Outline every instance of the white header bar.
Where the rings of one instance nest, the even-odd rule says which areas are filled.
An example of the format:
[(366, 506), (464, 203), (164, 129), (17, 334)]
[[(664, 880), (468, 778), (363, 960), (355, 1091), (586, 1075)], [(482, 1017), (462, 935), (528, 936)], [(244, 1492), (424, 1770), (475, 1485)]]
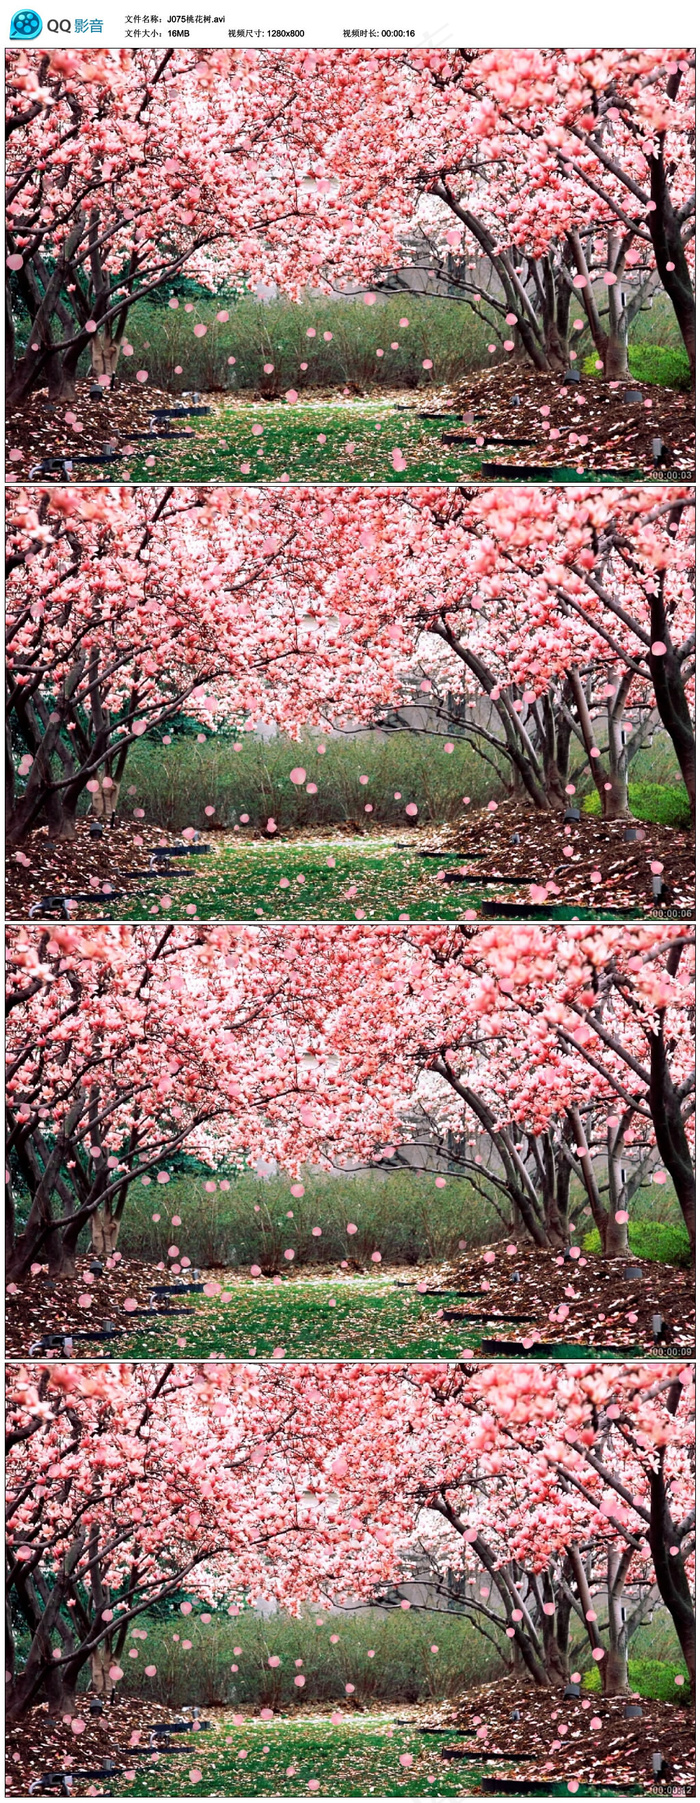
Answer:
[[(562, 46), (562, 9), (545, 0), (527, 7), (509, 5), (488, 9), (488, 14), (453, 5), (437, 11), (423, 0), (338, 0), (332, 5), (315, 0), (286, 0), (283, 5), (246, 0), (208, 6), (189, 5), (185, 0), (135, 0), (132, 6), (105, 5), (96, 0), (84, 6), (40, 0), (38, 7), (3, 8), (5, 44), (129, 47), (142, 45), (239, 46), (250, 48), (277, 46), (368, 48), (420, 45), (491, 47), (533, 45)], [(651, 47), (658, 41), (659, 11), (647, 0), (619, 0), (612, 8), (607, 0), (589, 0), (585, 17), (585, 43), (606, 47), (618, 45)], [(693, 45), (692, 8), (685, 1), (664, 12), (664, 45)]]

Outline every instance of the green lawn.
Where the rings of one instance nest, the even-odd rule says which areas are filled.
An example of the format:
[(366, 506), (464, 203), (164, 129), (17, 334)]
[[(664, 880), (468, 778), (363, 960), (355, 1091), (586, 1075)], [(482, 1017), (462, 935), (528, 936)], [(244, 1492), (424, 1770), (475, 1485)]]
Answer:
[[(414, 918), (461, 917), (465, 907), (478, 907), (481, 892), (466, 885), (447, 886), (436, 879), (440, 861), (420, 858), (413, 849), (395, 849), (395, 836), (380, 838), (374, 835), (366, 840), (306, 838), (284, 842), (246, 841), (222, 847), (215, 858), (196, 860), (197, 870), (175, 878), (175, 902), (180, 915), (193, 903), (201, 916), (228, 919), (254, 919), (258, 910), (269, 918), (354, 919), (361, 908), (368, 917), (395, 919), (404, 911)], [(119, 917), (147, 918), (153, 906), (168, 889), (167, 878), (115, 909)]]
[[(202, 918), (245, 920), (263, 916), (269, 919), (397, 919), (403, 914), (412, 919), (460, 919), (468, 909), (477, 909), (493, 889), (476, 883), (447, 884), (437, 878), (439, 868), (454, 869), (459, 854), (449, 853), (442, 860), (421, 858), (412, 848), (398, 849), (394, 838), (374, 836), (366, 841), (304, 838), (287, 842), (244, 841), (220, 848), (215, 857), (193, 859), (182, 875), (151, 876), (140, 881), (137, 891), (115, 900), (110, 911), (113, 918), (142, 919), (163, 911), (162, 896), (169, 896), (179, 917), (195, 911)], [(627, 918), (618, 909), (596, 910), (558, 906), (550, 909), (551, 918)]]
[[(445, 1766), (437, 1747), (411, 1729), (393, 1728), (391, 1717), (375, 1715), (364, 1718), (351, 1717), (341, 1727), (322, 1716), (262, 1723), (253, 1720), (241, 1728), (223, 1720), (216, 1731), (197, 1736), (197, 1750), (139, 1769), (137, 1784), (139, 1794), (172, 1795), (181, 1792), (203, 1796), (314, 1795), (308, 1791), (309, 1780), (317, 1782), (320, 1794), (342, 1796), (425, 1795), (428, 1788), (439, 1795), (461, 1795), (478, 1787), (484, 1767), (477, 1765), (466, 1774)], [(409, 1769), (399, 1765), (400, 1754), (411, 1754), (414, 1763)], [(200, 1771), (200, 1779), (191, 1780), (190, 1771)]]
[[(661, 1221), (653, 1219), (630, 1220), (628, 1232), (630, 1252), (638, 1257), (681, 1268), (691, 1267), (692, 1255), (689, 1237), (684, 1225), (679, 1225), (674, 1221)], [(596, 1227), (583, 1236), (582, 1243), (585, 1251), (595, 1254), (601, 1254), (601, 1239)], [(635, 1197), (634, 1206), (638, 1208), (647, 1204), (658, 1208), (658, 1200), (651, 1193), (650, 1184)], [(669, 1207), (674, 1211), (676, 1204), (672, 1200)]]
[(455, 1356), (467, 1346), (477, 1350), (488, 1325), (466, 1331), (460, 1323), (441, 1324), (435, 1318), (441, 1299), (417, 1296), (413, 1289), (401, 1290), (385, 1279), (355, 1275), (346, 1277), (336, 1279), (311, 1277), (282, 1278), (278, 1286), (266, 1279), (235, 1282), (229, 1303), (195, 1296), (187, 1300), (195, 1307), (194, 1315), (158, 1333), (136, 1334), (129, 1342), (129, 1357), (160, 1357), (172, 1354), (174, 1334), (186, 1340), (187, 1357), (207, 1357), (213, 1350), (231, 1359), (268, 1356), (282, 1347), (288, 1357), (303, 1352), (303, 1357), (342, 1357), (372, 1356), (388, 1358)]
[[(670, 1703), (676, 1706), (690, 1706), (693, 1701), (687, 1667), (679, 1654), (675, 1659), (667, 1660), (629, 1656), (629, 1676), (630, 1690), (642, 1696)], [(583, 1682), (584, 1690), (600, 1694), (602, 1687), (601, 1674), (597, 1667), (593, 1667), (584, 1674)], [(681, 1686), (677, 1682), (678, 1677), (684, 1678)]]
[[(247, 1721), (242, 1727), (221, 1719), (214, 1730), (196, 1735), (196, 1750), (141, 1765), (133, 1782), (134, 1791), (142, 1795), (301, 1796), (317, 1794), (335, 1796), (458, 1796), (476, 1793), (490, 1766), (476, 1762), (456, 1767), (442, 1760), (439, 1743), (407, 1727), (395, 1726), (391, 1716), (375, 1714), (363, 1717), (353, 1716), (335, 1726), (327, 1716), (306, 1716), (295, 1720)], [(582, 1784), (578, 1788), (578, 1796), (607, 1794)], [(568, 1796), (567, 1785), (553, 1784), (552, 1795)], [(411, 1757), (410, 1767), (400, 1765), (401, 1755)], [(537, 1776), (537, 1763), (533, 1761), (533, 1776)], [(127, 1793), (133, 1787), (125, 1781)]]
[[(133, 482), (165, 481), (246, 483), (255, 482), (344, 482), (411, 483), (426, 481), (460, 481), (480, 476), (482, 461), (494, 455), (487, 445), (483, 450), (441, 445), (443, 432), (460, 429), (460, 419), (420, 420), (415, 412), (399, 412), (393, 403), (375, 397), (370, 400), (306, 401), (290, 406), (286, 403), (230, 404), (224, 399), (214, 416), (196, 420), (192, 438), (180, 438), (162, 449), (154, 441), (128, 460)], [(546, 481), (590, 481), (593, 473), (578, 474), (574, 468), (564, 466), (546, 471)], [(407, 468), (397, 471), (391, 458), (395, 448), (401, 452)], [(595, 475), (595, 481), (617, 480), (615, 471)], [(425, 408), (434, 404), (426, 394)], [(262, 434), (254, 433), (255, 426), (263, 426)]]
[[(649, 781), (635, 781), (630, 778), (629, 787), (630, 816), (648, 822), (666, 825), (682, 830), (692, 828), (693, 822), (689, 798), (684, 785)], [(593, 790), (586, 795), (583, 802), (584, 813), (601, 816), (601, 800), (597, 791)]]
[[(630, 377), (638, 381), (679, 391), (688, 391), (691, 386), (691, 372), (688, 357), (684, 348), (673, 347), (652, 343), (630, 343), (628, 360)], [(597, 380), (603, 379), (603, 373), (597, 369), (597, 354), (594, 350), (582, 361), (582, 370), (584, 374)]]
[[(432, 1297), (397, 1287), (391, 1279), (353, 1275), (332, 1279), (325, 1277), (282, 1277), (278, 1285), (265, 1278), (234, 1281), (225, 1292), (229, 1301), (194, 1295), (183, 1300), (183, 1306), (192, 1307), (193, 1314), (178, 1316), (161, 1331), (137, 1332), (122, 1343), (122, 1356), (132, 1358), (161, 1358), (176, 1355), (203, 1359), (216, 1352), (230, 1359), (263, 1358), (278, 1354), (311, 1358), (457, 1358), (467, 1347), (478, 1354), (483, 1337), (518, 1339), (527, 1325), (447, 1322), (437, 1319), (439, 1309), (460, 1303), (458, 1296)], [(591, 1350), (564, 1344), (546, 1350), (549, 1357), (591, 1356)], [(483, 1298), (473, 1298), (474, 1313), (483, 1311)]]

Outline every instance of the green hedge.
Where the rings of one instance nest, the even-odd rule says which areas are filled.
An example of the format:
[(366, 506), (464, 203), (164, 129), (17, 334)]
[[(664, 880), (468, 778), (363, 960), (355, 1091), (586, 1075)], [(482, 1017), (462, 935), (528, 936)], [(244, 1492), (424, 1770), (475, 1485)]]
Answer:
[[(660, 345), (643, 343), (630, 343), (628, 353), (629, 375), (639, 382), (682, 391), (690, 391), (691, 383), (690, 364), (685, 350)], [(603, 371), (597, 369), (598, 356), (595, 351), (582, 360), (583, 375), (603, 379)]]
[[(629, 802), (630, 812), (633, 817), (652, 823), (671, 826), (683, 829), (692, 827), (692, 816), (687, 792), (682, 784), (677, 787), (649, 782), (629, 782)], [(583, 811), (593, 815), (601, 815), (601, 799), (596, 789), (584, 797)]]
[[(691, 1263), (691, 1251), (689, 1238), (685, 1229), (668, 1223), (649, 1220), (638, 1220), (629, 1222), (628, 1236), (630, 1249), (637, 1257), (679, 1267), (688, 1267)], [(582, 1242), (584, 1251), (599, 1255), (602, 1249), (599, 1231), (595, 1228), (584, 1236)]]
[[(182, 298), (177, 310), (143, 301), (130, 310), (126, 336), (135, 353), (119, 361), (119, 379), (131, 383), (139, 367), (147, 367), (153, 383), (173, 391), (256, 391), (271, 399), (293, 386), (300, 395), (321, 389), (365, 391), (369, 388), (429, 390), (439, 384), (458, 381), (468, 372), (491, 363), (487, 347), (497, 325), (477, 316), (460, 300), (377, 296), (371, 308), (360, 299), (307, 299), (299, 305), (281, 297), (263, 303), (249, 294), (233, 300), (221, 292), (214, 298), (202, 292), (188, 295), (194, 310), (186, 314)], [(207, 326), (206, 336), (194, 338), (195, 323)], [(218, 323), (216, 313), (228, 308), (230, 320)], [(273, 364), (272, 373), (265, 375), (264, 363)]]
[[(148, 822), (177, 832), (187, 825), (208, 829), (205, 807), (214, 805), (212, 825), (230, 828), (247, 814), (246, 833), (264, 831), (268, 817), (275, 818), (279, 835), (304, 827), (330, 826), (352, 820), (362, 830), (365, 824), (407, 830), (405, 807), (410, 800), (419, 804), (421, 821), (438, 823), (465, 818), (464, 793), (471, 795), (471, 809), (483, 806), (496, 794), (503, 795), (492, 771), (475, 750), (446, 729), (444, 735), (430, 736), (399, 730), (344, 739), (306, 735), (296, 744), (283, 735), (265, 742), (245, 733), (238, 742), (231, 734), (215, 734), (199, 745), (192, 736), (174, 738), (171, 746), (145, 739), (131, 749), (120, 796), (120, 813), (129, 819), (136, 807), (143, 807)], [(315, 796), (290, 781), (290, 771), (300, 764), (318, 786)], [(453, 753), (445, 753), (444, 743), (454, 743)], [(319, 755), (318, 744), (326, 744), (326, 752)]]
[[(294, 1269), (352, 1259), (373, 1270), (371, 1253), (380, 1250), (384, 1264), (413, 1266), (458, 1256), (462, 1239), (469, 1249), (492, 1242), (503, 1229), (495, 1212), (463, 1179), (447, 1176), (445, 1188), (436, 1189), (434, 1176), (415, 1173), (362, 1174), (356, 1177), (305, 1175), (303, 1199), (290, 1196), (289, 1179), (283, 1176), (263, 1180), (250, 1173), (237, 1177), (222, 1170), (207, 1178), (176, 1177), (166, 1186), (132, 1184), (119, 1242), (123, 1255), (155, 1262), (164, 1259), (175, 1231), (181, 1250), (200, 1268), (220, 1266), (245, 1270), (257, 1262), (265, 1272), (287, 1270), (284, 1249), (295, 1251)], [(172, 1214), (180, 1216), (181, 1225), (174, 1230), (170, 1224)], [(347, 1223), (356, 1224), (357, 1232), (349, 1237)], [(231, 1182), (228, 1191), (219, 1189), (221, 1180)], [(321, 1236), (311, 1233), (314, 1226), (321, 1226)]]
[[(495, 1651), (464, 1618), (445, 1612), (367, 1611), (351, 1617), (320, 1610), (295, 1620), (282, 1612), (264, 1620), (248, 1609), (232, 1620), (225, 1612), (212, 1612), (210, 1622), (202, 1623), (199, 1604), (191, 1616), (174, 1615), (167, 1621), (144, 1618), (136, 1625), (147, 1629), (147, 1640), (129, 1639), (128, 1645), (138, 1649), (138, 1659), (123, 1658), (123, 1694), (150, 1696), (172, 1708), (197, 1702), (202, 1706), (235, 1705), (289, 1709), (298, 1704), (346, 1702), (345, 1684), (354, 1684), (353, 1704), (412, 1703), (459, 1695), (469, 1686), (502, 1676), (503, 1666)], [(307, 1681), (301, 1693), (293, 1682), (301, 1668)], [(156, 1675), (148, 1680), (141, 1669), (148, 1663), (156, 1664)], [(184, 1657), (175, 1633), (192, 1642)], [(272, 1669), (267, 1662), (271, 1655), (281, 1662)]]
[[(647, 1659), (629, 1658), (629, 1680), (630, 1690), (650, 1699), (687, 1705), (691, 1703), (691, 1692), (687, 1668), (680, 1655), (676, 1662), (670, 1662)], [(583, 1675), (583, 1687), (588, 1691), (601, 1692), (601, 1674), (598, 1668), (594, 1667)], [(682, 1674), (684, 1680), (683, 1686), (677, 1685), (674, 1679)]]

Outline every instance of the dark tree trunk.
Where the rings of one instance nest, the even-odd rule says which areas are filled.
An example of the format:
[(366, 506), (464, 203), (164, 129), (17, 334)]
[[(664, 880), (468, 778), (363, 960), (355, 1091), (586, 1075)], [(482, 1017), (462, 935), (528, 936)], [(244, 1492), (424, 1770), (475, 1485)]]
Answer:
[[(609, 1207), (605, 1207), (602, 1201), (586, 1134), (579, 1109), (572, 1106), (567, 1112), (573, 1133), (574, 1141), (579, 1153), (579, 1168), (595, 1225), (599, 1233), (603, 1255), (607, 1257), (622, 1256), (628, 1250), (626, 1222), (617, 1222), (614, 1217), (617, 1211), (615, 1204), (616, 1189), (609, 1190)], [(608, 1170), (609, 1178), (614, 1179), (615, 1165), (611, 1166), (609, 1158)]]
[(85, 216), (80, 213), (62, 251), (59, 255), (33, 320), (27, 347), (19, 362), (15, 364), (7, 387), (6, 398), (8, 410), (21, 407), (29, 395), (44, 378), (48, 362), (49, 370), (49, 383), (61, 382), (60, 363), (56, 372), (51, 366), (57, 353), (52, 338), (51, 323), (67, 279), (72, 273), (72, 259), (81, 241), (85, 228)]
[(111, 1214), (106, 1206), (102, 1205), (93, 1214), (90, 1221), (91, 1241), (91, 1250), (98, 1257), (109, 1257), (116, 1249), (119, 1235), (120, 1221)]
[(32, 1576), (29, 1568), (22, 1572), (11, 1571), (8, 1577), (8, 1599), (10, 1594), (10, 1578), (16, 1603), (31, 1635), (31, 1643), (23, 1673), (17, 1677), (14, 1672), (6, 1694), (6, 1713), (8, 1721), (18, 1721), (35, 1701), (42, 1697), (47, 1703), (50, 1715), (74, 1714), (75, 1684), (68, 1675), (64, 1663), (58, 1667), (53, 1657), (53, 1637), (57, 1632), (63, 1646), (72, 1650), (75, 1644), (71, 1631), (62, 1619), (61, 1612), (70, 1592), (72, 1575), (82, 1553), (84, 1542), (82, 1534), (61, 1561), (51, 1589), (42, 1582), (38, 1572)]
[(6, 1686), (5, 1709), (8, 1723), (18, 1722), (38, 1699), (43, 1698), (47, 1703), (49, 1716), (75, 1715), (75, 1689), (65, 1683), (53, 1660), (49, 1659), (42, 1663), (38, 1661)]
[(647, 222), (654, 250), (659, 278), (673, 306), (693, 374), (695, 370), (695, 300), (683, 242), (681, 228), (668, 191), (665, 157), (665, 133), (658, 133), (657, 138), (656, 153), (648, 158), (651, 198), (655, 203), (653, 211), (647, 214)]
[(663, 1019), (657, 1032), (649, 1035), (651, 1081), (649, 1089), (649, 1102), (659, 1153), (672, 1179), (693, 1250), (695, 1246), (695, 1176), (679, 1100), (668, 1067)]
[(627, 1694), (629, 1689), (627, 1651), (625, 1642), (621, 1641), (606, 1649), (604, 1658), (601, 1662), (601, 1677), (604, 1696), (613, 1697)]
[(53, 1197), (57, 1190), (57, 1179), (69, 1150), (72, 1134), (82, 1115), (85, 1103), (83, 1095), (74, 1105), (58, 1133), (33, 1196), (26, 1224), (16, 1240), (8, 1260), (7, 1275), (11, 1281), (24, 1279), (40, 1251), (42, 1262), (47, 1257), (51, 1273), (57, 1275), (73, 1271), (75, 1258), (66, 1251), (63, 1225), (56, 1222), (53, 1215)]
[(650, 628), (652, 643), (662, 642), (666, 645), (666, 654), (656, 655), (650, 649), (648, 660), (657, 708), (663, 725), (671, 738), (691, 804), (694, 808), (696, 796), (696, 754), (694, 728), (686, 696), (680, 662), (669, 636), (661, 580), (659, 580), (651, 603), (650, 616)]
[(572, 1606), (568, 1597), (562, 1593), (556, 1596), (547, 1575), (543, 1587), (544, 1600), (550, 1605), (554, 1603), (555, 1611), (554, 1615), (542, 1613), (542, 1635), (545, 1667), (549, 1683), (553, 1686), (559, 1686), (567, 1683), (570, 1675), (569, 1652), (569, 1635)]
[(620, 380), (628, 376), (628, 340), (626, 311), (621, 299), (620, 285), (624, 269), (624, 258), (621, 241), (616, 235), (608, 238), (608, 267), (618, 278), (616, 285), (608, 287), (608, 338), (605, 357), (605, 380)]
[(696, 1658), (695, 1619), (692, 1597), (681, 1556), (670, 1552), (673, 1531), (668, 1510), (664, 1469), (664, 1448), (657, 1455), (657, 1470), (652, 1466), (650, 1482), (651, 1519), (649, 1533), (649, 1545), (660, 1595), (671, 1615), (692, 1684), (695, 1683)]

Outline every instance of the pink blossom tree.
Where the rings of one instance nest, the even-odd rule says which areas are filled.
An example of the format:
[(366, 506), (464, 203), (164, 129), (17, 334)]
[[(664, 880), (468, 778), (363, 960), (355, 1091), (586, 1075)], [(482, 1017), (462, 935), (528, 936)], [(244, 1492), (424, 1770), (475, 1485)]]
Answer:
[[(438, 1570), (446, 1571), (454, 1554), (454, 1534), (464, 1542), (465, 1557), (488, 1578), (486, 1601), (471, 1597), (470, 1614), (490, 1632), (506, 1633), (536, 1684), (559, 1683), (570, 1676), (569, 1633), (576, 1622), (592, 1659), (600, 1666), (605, 1694), (616, 1695), (628, 1689), (627, 1648), (636, 1606), (646, 1608), (651, 1593), (669, 1609), (689, 1671), (694, 1674), (693, 1608), (690, 1585), (694, 1571), (692, 1370), (675, 1366), (498, 1366), (411, 1379), (422, 1399), (412, 1423), (417, 1440), (406, 1448), (404, 1472), (424, 1510), (440, 1523), (437, 1534), (426, 1533)], [(601, 1625), (593, 1593), (601, 1596), (608, 1620)]]
[[(411, 56), (424, 84), (418, 115), (425, 142), (422, 165), (424, 191), (447, 207), (459, 225), (441, 234), (443, 246), (462, 249), (461, 281), (465, 297), (474, 308), (495, 307), (537, 369), (566, 370), (571, 354), (570, 302), (580, 298), (598, 356), (609, 380), (627, 373), (627, 331), (652, 286), (669, 294), (690, 360), (694, 362), (693, 231), (694, 205), (690, 127), (695, 63), (690, 52), (527, 50), (423, 51)], [(476, 264), (463, 254), (468, 244), (476, 251)], [(607, 309), (603, 309), (598, 294), (607, 287)]]
[(11, 51), (8, 78), (10, 191), (8, 207), (10, 268), (30, 320), (29, 341), (18, 354), (12, 331), (8, 339), (8, 399), (18, 406), (40, 382), (59, 400), (71, 399), (80, 356), (89, 349), (94, 377), (109, 387), (121, 353), (130, 351), (126, 331), (130, 309), (186, 272), (214, 291), (223, 280), (235, 287), (271, 278), (295, 296), (321, 267), (326, 239), (334, 246), (339, 274), (361, 266), (352, 242), (360, 214), (362, 182), (355, 177), (345, 225), (334, 231), (333, 199), (316, 193), (327, 141), (337, 127), (342, 88), (334, 78), (338, 53), (169, 50)]
[(146, 733), (162, 732), (183, 713), (211, 730), (221, 723), (246, 729), (258, 721), (273, 721), (291, 735), (334, 718), (371, 714), (399, 696), (395, 640), (406, 636), (386, 619), (358, 636), (359, 604), (338, 616), (333, 599), (333, 578), (362, 524), (362, 513), (341, 520), (337, 536), (328, 530), (335, 518), (333, 499), (312, 490), (272, 491), (146, 489), (17, 491), (9, 533), (7, 657), (9, 727), (16, 753), (8, 763), (8, 829), (11, 842), (19, 844), (36, 822), (44, 820), (59, 839), (74, 836), (77, 807), (87, 791), (98, 811), (113, 815), (130, 750)]
[(223, 1128), (227, 1147), (249, 1147), (260, 1138), (253, 1123), (258, 1109), (267, 1110), (266, 1144), (274, 1133), (275, 1091), (284, 1098), (289, 1078), (297, 1086), (294, 1045), (281, 1053), (280, 1078), (275, 1070), (285, 1033), (294, 1028), (295, 1001), (283, 971), (262, 967), (257, 939), (238, 936), (229, 957), (226, 930), (217, 949), (217, 937), (167, 925), (147, 930), (117, 929), (106, 935), (13, 934), (9, 954), (10, 982), (17, 980), (8, 1084), (11, 1162), (30, 1198), (26, 1218), (17, 1225), (11, 1176), (7, 1218), (8, 1273), (20, 1279), (45, 1259), (53, 1273), (72, 1271), (81, 1235), (88, 1227), (95, 1252), (113, 1256), (131, 1184), (159, 1168), (183, 1144), (210, 1147)]
[[(53, 1269), (71, 1268), (81, 1231), (91, 1222), (112, 1252), (131, 1185), (184, 1144), (215, 1162), (224, 1149), (243, 1158), (273, 1157), (287, 1170), (393, 1157), (414, 1134), (416, 1109), (427, 1109), (441, 1134), (468, 1115), (490, 1148), (489, 1176), (518, 1229), (542, 1247), (566, 1245), (572, 1221), (570, 1175), (577, 1172), (608, 1255), (625, 1251), (628, 1198), (645, 1173), (662, 1162), (671, 1176), (690, 1236), (694, 1227), (692, 1183), (692, 929), (659, 926), (354, 926), (297, 925), (12, 929), (9, 944), (10, 1005), (8, 1102), (11, 1166), (31, 1198), (26, 1222), (17, 1229), (10, 1183), (8, 1272), (14, 1281), (47, 1255)], [(630, 1156), (633, 1178), (621, 1176), (622, 1155)], [(471, 1174), (482, 1172), (474, 1151)]]
[[(474, 1598), (470, 1610), (541, 1687), (559, 1687), (569, 1674), (571, 1623), (577, 1622), (610, 1695), (627, 1688), (622, 1600), (662, 1596), (692, 1673), (693, 1486), (692, 1370), (678, 1365), (489, 1366), (403, 1365), (229, 1365), (20, 1366), (8, 1393), (9, 1589), (13, 1618), (31, 1638), (26, 1660), (11, 1635), (9, 1709), (12, 1721), (43, 1697), (53, 1712), (76, 1714), (76, 1684), (86, 1665), (98, 1692), (120, 1683), (124, 1649), (154, 1604), (183, 1595), (186, 1616), (197, 1601), (236, 1613), (251, 1598), (265, 1596), (297, 1615), (305, 1605), (350, 1606), (378, 1599), (411, 1576), (415, 1554), (427, 1548), (439, 1572), (459, 1553), (469, 1570), (486, 1577), (487, 1602)], [(609, 1623), (598, 1619), (600, 1603), (613, 1612)]]
[[(321, 290), (395, 287), (406, 269), (426, 261), (477, 309), (500, 318), (538, 370), (561, 370), (570, 361), (570, 300), (580, 292), (594, 342), (610, 376), (625, 368), (626, 324), (651, 284), (665, 288), (692, 356), (692, 55), (683, 52), (581, 51), (190, 51), (12, 51), (9, 66), (9, 257), (31, 330), (19, 356), (9, 333), (9, 398), (16, 405), (44, 379), (57, 397), (70, 395), (80, 355), (91, 345), (94, 374), (110, 384), (124, 340), (130, 308), (186, 271), (208, 286), (272, 281), (296, 299), (309, 282)], [(597, 291), (607, 286), (606, 322)], [(632, 301), (622, 303), (623, 273)]]
[[(296, 1615), (307, 1601), (326, 1607), (353, 1591), (366, 1592), (401, 1568), (393, 1541), (410, 1530), (410, 1502), (386, 1496), (376, 1514), (364, 1500), (360, 1474), (351, 1475), (338, 1439), (338, 1418), (377, 1420), (372, 1367), (344, 1377), (342, 1368), (314, 1371), (313, 1366), (72, 1365), (17, 1368), (8, 1394), (8, 1595), (11, 1613), (8, 1720), (19, 1720), (38, 1699), (47, 1701), (50, 1713), (80, 1715), (75, 1689), (87, 1666), (95, 1691), (109, 1694), (124, 1675), (120, 1662), (147, 1634), (139, 1624), (154, 1606), (187, 1593), (181, 1608), (189, 1616), (194, 1602), (228, 1608), (236, 1616), (245, 1603), (263, 1595)], [(372, 1469), (368, 1424), (363, 1432), (365, 1473)], [(17, 1647), (29, 1631), (28, 1654)], [(146, 1662), (144, 1683), (156, 1671)]]
[[(388, 1138), (392, 1157), (413, 1131), (406, 1119), (419, 1106), (439, 1131), (464, 1128), (465, 1112), (491, 1149), (488, 1174), (474, 1152), (464, 1159), (471, 1182), (488, 1175), (522, 1232), (540, 1246), (567, 1244), (572, 1216), (571, 1173), (577, 1172), (607, 1255), (618, 1256), (626, 1249), (629, 1198), (659, 1158), (671, 1177), (691, 1241), (695, 1240), (692, 1152), (694, 1110), (693, 1015), (693, 928), (510, 925), (384, 928), (383, 966), (353, 985), (333, 1018), (334, 1045), (344, 1071), (370, 1080), (369, 1096), (395, 1097), (393, 1116), (378, 1118), (374, 1149)], [(331, 1131), (325, 1067), (320, 1059), (307, 1115), (320, 1136)], [(373, 960), (379, 934), (346, 928), (344, 975), (357, 958)], [(623, 1176), (622, 1161), (629, 1157), (633, 1173)], [(363, 1127), (372, 1126), (368, 1105), (363, 1112)], [(603, 1158), (607, 1177), (594, 1177)]]
[[(626, 814), (629, 761), (645, 734), (661, 723), (671, 738), (688, 792), (694, 795), (692, 501), (686, 490), (488, 490), (466, 493), (419, 488), (404, 491), (295, 489), (287, 493), (196, 490), (18, 490), (12, 501), (9, 537), (8, 706), (13, 751), (8, 772), (8, 829), (15, 844), (42, 818), (59, 836), (73, 833), (77, 805), (87, 789), (114, 807), (131, 745), (146, 732), (163, 729), (180, 711), (211, 725), (269, 720), (294, 737), (305, 727), (377, 722), (417, 695), (433, 709), (431, 731), (451, 729), (469, 741), (535, 809), (562, 812), (584, 773), (595, 786), (606, 818)], [(451, 697), (457, 682), (464, 696), (458, 711)]]
[[(558, 490), (530, 489), (463, 492), (416, 490), (382, 500), (365, 537), (343, 567), (346, 590), (369, 578), (376, 601), (393, 604), (401, 621), (414, 620), (424, 669), (423, 692), (442, 703), (442, 719), (498, 766), (504, 764), (520, 790), (538, 810), (562, 811), (584, 770), (597, 789), (604, 817), (624, 817), (628, 807), (627, 776), (630, 758), (657, 719), (669, 733), (689, 795), (694, 796), (694, 741), (692, 719), (694, 635), (691, 518), (683, 491), (589, 490), (572, 497)], [(464, 705), (456, 716), (447, 697), (458, 682), (464, 687)]]

